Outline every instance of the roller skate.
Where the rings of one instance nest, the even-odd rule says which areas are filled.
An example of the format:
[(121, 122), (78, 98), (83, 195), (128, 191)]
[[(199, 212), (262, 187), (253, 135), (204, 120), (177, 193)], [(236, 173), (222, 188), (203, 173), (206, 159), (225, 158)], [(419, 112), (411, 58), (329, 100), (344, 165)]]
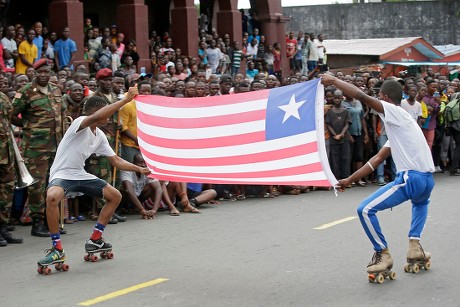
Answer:
[(50, 249), (46, 249), (45, 252), (46, 253), (45, 257), (38, 261), (38, 266), (37, 273), (47, 275), (51, 274), (51, 268), (47, 267), (54, 264), (55, 265), (55, 269), (59, 271), (68, 271), (69, 269), (69, 265), (64, 263), (66, 259), (64, 250), (60, 251), (53, 247)]
[(99, 260), (97, 255), (94, 254), (100, 253), (100, 258), (112, 259), (114, 255), (112, 252), (112, 245), (109, 243), (105, 242), (103, 238), (100, 238), (97, 240), (88, 239), (86, 242), (85, 247), (86, 256), (85, 254), (84, 259), (86, 261), (96, 262)]
[(419, 272), (422, 267), (426, 270), (430, 270), (431, 266), (431, 262), (430, 261), (431, 257), (430, 253), (424, 251), (419, 241), (415, 239), (410, 239), (409, 244), (409, 248), (407, 254), (407, 262), (405, 266), (404, 265), (404, 270), (406, 273), (410, 272), (415, 274)]
[(388, 278), (393, 281), (396, 277), (396, 273), (393, 271), (391, 271), (393, 265), (393, 261), (389, 252), (388, 249), (383, 249), (385, 250), (375, 252), (370, 263), (369, 263), (367, 267), (368, 277), (369, 282), (375, 282), (381, 284), (384, 282), (385, 278)]

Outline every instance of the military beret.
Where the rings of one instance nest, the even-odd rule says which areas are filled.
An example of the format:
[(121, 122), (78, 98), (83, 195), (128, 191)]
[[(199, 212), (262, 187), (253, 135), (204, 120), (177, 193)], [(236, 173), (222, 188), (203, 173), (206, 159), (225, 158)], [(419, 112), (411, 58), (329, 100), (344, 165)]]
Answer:
[(41, 67), (47, 65), (45, 66), (50, 66), (51, 62), (47, 59), (43, 58), (44, 59), (41, 59), (37, 61), (33, 64), (33, 67), (35, 70), (40, 68)]
[(104, 68), (100, 70), (96, 73), (95, 79), (98, 80), (109, 77), (113, 77), (112, 70), (111, 70), (107, 68)]

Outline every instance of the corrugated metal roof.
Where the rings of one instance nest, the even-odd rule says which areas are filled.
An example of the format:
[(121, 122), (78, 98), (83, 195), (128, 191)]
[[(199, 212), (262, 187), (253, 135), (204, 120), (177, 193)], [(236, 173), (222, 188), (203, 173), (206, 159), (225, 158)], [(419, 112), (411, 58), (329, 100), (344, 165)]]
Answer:
[(340, 55), (364, 55), (379, 56), (394, 50), (400, 47), (411, 43), (421, 37), (407, 37), (405, 38), (387, 38), (365, 39), (336, 40), (324, 40), (324, 45), (326, 48), (327, 54)]
[(447, 56), (455, 54), (460, 52), (460, 45), (457, 45), (450, 44), (446, 45), (435, 45), (434, 48), (435, 48), (442, 53)]

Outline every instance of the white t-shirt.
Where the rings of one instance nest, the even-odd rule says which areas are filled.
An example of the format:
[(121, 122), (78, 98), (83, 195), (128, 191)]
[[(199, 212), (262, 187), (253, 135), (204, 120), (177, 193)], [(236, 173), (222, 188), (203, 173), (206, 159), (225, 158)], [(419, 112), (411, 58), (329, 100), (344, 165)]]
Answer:
[(325, 55), (324, 48), (325, 50), (323, 42), (321, 42), (317, 39), (314, 40), (314, 41), (316, 44), (318, 48), (318, 55), (319, 59), (323, 59), (324, 57), (324, 53)]
[(115, 154), (108, 142), (106, 135), (97, 127), (95, 135), (89, 127), (86, 128), (77, 132), (82, 122), (86, 116), (80, 116), (74, 120), (68, 129), (58, 147), (54, 162), (51, 168), (49, 182), (56, 178), (71, 180), (87, 180), (96, 179), (97, 177), (84, 171), (85, 161), (90, 155), (94, 153), (98, 156), (115, 156)]
[(146, 185), (152, 182), (154, 182), (158, 180), (150, 178), (143, 174), (141, 174), (140, 179), (137, 175), (136, 172), (130, 171), (122, 171), (121, 170), (120, 175), (121, 182), (125, 181), (129, 181), (133, 184), (136, 196), (139, 196)]
[(308, 60), (311, 61), (317, 61), (319, 60), (318, 47), (317, 43), (314, 41), (310, 41), (311, 43), (309, 49), (309, 53)]
[(385, 114), (378, 113), (385, 125), (388, 140), (384, 147), (390, 147), (392, 156), (398, 172), (413, 170), (421, 172), (434, 172), (435, 169), (431, 153), (425, 138), (419, 126), (405, 110), (398, 106), (382, 101)]
[(415, 101), (413, 105), (412, 105), (405, 99), (401, 101), (401, 107), (408, 112), (415, 121), (417, 121), (420, 116), (422, 116), (422, 108), (420, 102), (416, 101)]

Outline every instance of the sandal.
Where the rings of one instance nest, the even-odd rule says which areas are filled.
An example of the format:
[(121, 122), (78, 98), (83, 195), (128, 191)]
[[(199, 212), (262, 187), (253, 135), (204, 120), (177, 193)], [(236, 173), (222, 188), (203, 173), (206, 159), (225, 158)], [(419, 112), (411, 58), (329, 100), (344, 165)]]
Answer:
[(169, 211), (169, 215), (172, 216), (180, 216), (180, 213), (177, 211)]
[(244, 194), (240, 194), (236, 196), (235, 199), (238, 200), (245, 200), (246, 198)]
[(70, 219), (64, 219), (64, 224), (74, 224), (74, 220)]
[(188, 213), (200, 213), (200, 211), (196, 208), (190, 205), (191, 206), (184, 207), (183, 212)]

